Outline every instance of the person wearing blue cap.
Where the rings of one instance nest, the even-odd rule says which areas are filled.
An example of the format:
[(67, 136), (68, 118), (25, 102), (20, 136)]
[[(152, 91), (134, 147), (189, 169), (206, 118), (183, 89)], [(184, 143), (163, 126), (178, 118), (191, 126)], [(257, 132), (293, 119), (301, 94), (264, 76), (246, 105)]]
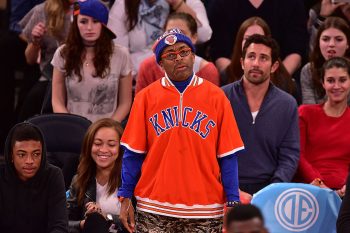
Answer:
[(54, 113), (69, 113), (83, 116), (94, 122), (99, 119), (104, 118), (111, 118), (116, 121), (121, 122), (125, 119), (130, 110), (132, 99), (132, 95), (131, 62), (128, 50), (112, 41), (117, 36), (107, 27), (108, 15), (108, 10), (106, 6), (98, 0), (82, 0), (77, 2), (74, 12), (74, 19), (66, 43), (57, 49), (51, 64), (54, 66), (52, 88), (52, 105)]
[[(122, 163), (122, 184), (118, 192), (121, 204), (120, 219), (129, 232), (195, 232), (220, 232), (222, 228), (222, 220), (224, 212), (224, 207), (232, 207), (239, 202), (237, 163), (237, 152), (244, 148), (233, 113), (228, 100), (220, 89), (212, 83), (197, 76), (193, 71), (195, 49), (190, 39), (178, 29), (172, 29), (163, 34), (156, 42), (153, 48), (157, 62), (165, 72), (165, 76), (151, 84), (136, 94), (134, 102), (127, 125), (121, 140), (121, 144), (125, 150)], [(133, 195), (137, 200), (137, 212), (135, 221), (130, 206)]]

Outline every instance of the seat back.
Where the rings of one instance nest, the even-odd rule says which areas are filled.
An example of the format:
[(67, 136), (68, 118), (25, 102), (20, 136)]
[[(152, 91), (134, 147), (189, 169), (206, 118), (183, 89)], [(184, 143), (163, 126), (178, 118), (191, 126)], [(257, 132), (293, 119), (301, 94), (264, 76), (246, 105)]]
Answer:
[(44, 99), (42, 105), (41, 109), (40, 114), (48, 114), (53, 113), (52, 100), (52, 83), (53, 67), (51, 64), (47, 64), (42, 71), (42, 75), (45, 76), (48, 80), (48, 84), (46, 90)]
[(265, 224), (270, 233), (292, 233), (290, 232), (312, 233), (316, 232), (323, 233), (336, 233), (336, 221), (340, 207), (341, 200), (337, 194), (331, 189), (323, 189), (313, 185), (297, 183), (276, 183), (268, 186), (253, 195), (252, 203), (260, 208), (265, 218)]
[(71, 114), (57, 113), (47, 114), (35, 116), (27, 120), (29, 122), (39, 127), (43, 133), (47, 150), (47, 159), (49, 163), (61, 168), (64, 176), (66, 189), (68, 188), (72, 179), (76, 172), (79, 161), (80, 152), (83, 139), (86, 132), (91, 123), (89, 120), (81, 116)]
[(52, 82), (53, 81), (49, 80), (46, 90), (43, 102), (41, 107), (40, 114), (49, 114), (53, 113), (52, 100)]

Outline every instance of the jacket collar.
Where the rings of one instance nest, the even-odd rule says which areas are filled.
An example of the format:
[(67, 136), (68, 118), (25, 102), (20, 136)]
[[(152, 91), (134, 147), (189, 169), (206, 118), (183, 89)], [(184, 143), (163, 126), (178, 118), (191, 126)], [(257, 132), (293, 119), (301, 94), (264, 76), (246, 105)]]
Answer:
[[(193, 73), (191, 80), (191, 82), (187, 85), (190, 86), (198, 86), (202, 84), (203, 83), (203, 79), (199, 77), (194, 74)], [(175, 86), (166, 73), (165, 72), (165, 76), (161, 79), (161, 85), (164, 87), (173, 87)]]

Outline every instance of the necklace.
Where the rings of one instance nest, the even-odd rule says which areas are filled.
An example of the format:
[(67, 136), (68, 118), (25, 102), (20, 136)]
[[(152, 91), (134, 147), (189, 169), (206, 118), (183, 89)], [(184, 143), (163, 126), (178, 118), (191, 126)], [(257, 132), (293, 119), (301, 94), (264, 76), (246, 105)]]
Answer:
[(93, 58), (95, 57), (91, 56), (91, 57), (87, 55), (86, 54), (84, 62), (84, 66), (88, 67), (88, 65), (89, 67), (92, 62), (93, 64)]

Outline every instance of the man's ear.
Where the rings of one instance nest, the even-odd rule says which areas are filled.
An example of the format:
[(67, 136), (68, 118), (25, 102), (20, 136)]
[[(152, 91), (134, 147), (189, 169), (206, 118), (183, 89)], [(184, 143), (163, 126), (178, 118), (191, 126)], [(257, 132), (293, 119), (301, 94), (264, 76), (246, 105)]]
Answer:
[(196, 54), (192, 51), (191, 52), (192, 57), (193, 55), (193, 59), (195, 59)]
[(240, 58), (240, 61), (242, 70), (244, 70), (244, 59), (242, 58)]
[(279, 65), (280, 65), (278, 60), (276, 61), (275, 62), (272, 66), (271, 69), (271, 73), (273, 73), (278, 69)]
[(161, 59), (159, 62), (159, 66), (163, 69), (161, 70), (164, 70), (163, 63)]

